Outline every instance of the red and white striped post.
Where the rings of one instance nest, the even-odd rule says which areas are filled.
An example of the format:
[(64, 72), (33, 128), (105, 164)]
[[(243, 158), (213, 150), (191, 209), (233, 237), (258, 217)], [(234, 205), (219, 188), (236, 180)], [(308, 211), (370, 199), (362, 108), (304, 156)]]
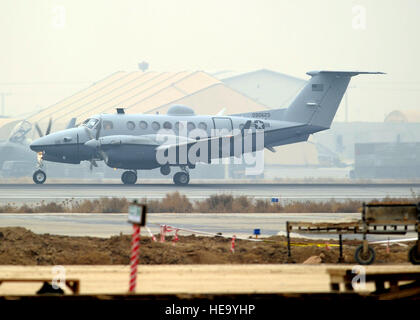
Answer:
[(135, 293), (137, 281), (137, 269), (139, 261), (140, 243), (140, 233), (141, 229), (139, 225), (135, 224), (133, 224), (133, 232), (131, 246), (130, 268), (129, 294), (130, 293)]
[(146, 229), (148, 232), (154, 243), (155, 242), (157, 241), (156, 238), (149, 228), (146, 226)]
[(160, 241), (161, 243), (165, 242), (165, 237), (167, 229), (166, 225), (161, 225), (160, 230)]
[(178, 233), (179, 229), (175, 229), (175, 234), (172, 241), (173, 241), (173, 245), (175, 245), (177, 241), (179, 241)]
[(235, 245), (236, 235), (233, 235), (231, 242), (231, 248), (230, 250), (233, 254), (235, 251)]
[(135, 199), (128, 209), (128, 222), (132, 224), (133, 228), (132, 240), (131, 245), (130, 268), (129, 289), (129, 293), (135, 293), (137, 281), (137, 270), (139, 261), (140, 245), (140, 236), (141, 226), (146, 226), (146, 221), (147, 207), (144, 205), (139, 205)]
[(326, 242), (325, 248), (327, 249), (325, 250), (330, 250), (329, 242)]

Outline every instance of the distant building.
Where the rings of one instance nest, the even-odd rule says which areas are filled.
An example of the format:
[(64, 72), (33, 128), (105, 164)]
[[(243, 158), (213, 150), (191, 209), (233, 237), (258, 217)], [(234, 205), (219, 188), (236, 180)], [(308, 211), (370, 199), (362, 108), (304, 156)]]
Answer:
[(420, 123), (420, 111), (416, 110), (403, 110), (405, 111), (399, 110), (395, 110), (386, 115), (384, 121), (384, 122), (393, 123)]
[(354, 170), (351, 174), (351, 178), (368, 178), (391, 179), (407, 179), (420, 178), (420, 142), (409, 142), (405, 143), (397, 142), (392, 142), (388, 143), (355, 143), (355, 161)]
[(233, 89), (234, 89), (248, 97), (272, 109), (289, 107), (288, 106), (301, 89), (302, 89), (306, 82), (305, 80), (277, 72), (265, 69), (262, 69), (251, 72), (235, 75), (223, 78), (224, 74), (220, 74), (221, 81)]
[(355, 167), (350, 173), (352, 177), (359, 178), (387, 178), (391, 179), (420, 178), (420, 112), (413, 110), (404, 111), (400, 110), (395, 110), (386, 115), (383, 122), (348, 122), (350, 123), (336, 122), (333, 123), (331, 129), (314, 135), (314, 139), (319, 145), (326, 146), (339, 158), (341, 162)]

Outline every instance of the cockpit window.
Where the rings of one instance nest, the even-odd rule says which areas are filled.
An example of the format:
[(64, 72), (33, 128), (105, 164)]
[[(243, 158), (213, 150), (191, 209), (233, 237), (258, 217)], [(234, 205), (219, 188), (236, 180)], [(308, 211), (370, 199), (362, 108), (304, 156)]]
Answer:
[(85, 120), (83, 123), (83, 125), (90, 129), (93, 129), (98, 122), (99, 120), (97, 119), (92, 118)]

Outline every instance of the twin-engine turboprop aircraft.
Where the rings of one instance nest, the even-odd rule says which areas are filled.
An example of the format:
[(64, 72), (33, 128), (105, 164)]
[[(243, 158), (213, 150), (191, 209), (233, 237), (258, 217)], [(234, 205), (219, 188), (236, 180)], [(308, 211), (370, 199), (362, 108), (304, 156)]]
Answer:
[(189, 183), (189, 169), (195, 168), (196, 163), (211, 163), (212, 159), (218, 159), (228, 157), (240, 157), (245, 154), (266, 148), (274, 152), (273, 147), (307, 140), (309, 135), (329, 128), (352, 76), (360, 74), (383, 74), (379, 72), (314, 71), (306, 73), (312, 77), (288, 108), (267, 110), (259, 112), (237, 114), (226, 116), (196, 115), (191, 108), (179, 105), (172, 106), (166, 115), (138, 114), (125, 114), (124, 109), (117, 109), (117, 114), (107, 114), (95, 115), (86, 120), (78, 127), (64, 130), (47, 135), (36, 140), (30, 145), (31, 149), (39, 154), (40, 166), (33, 176), (34, 182), (40, 185), (46, 181), (46, 174), (42, 169), (42, 160), (78, 164), (82, 161), (90, 161), (94, 167), (97, 161), (103, 160), (107, 165), (113, 168), (125, 169), (121, 177), (123, 184), (134, 184), (137, 180), (137, 170), (146, 170), (158, 168), (163, 175), (169, 175), (172, 168), (179, 168), (173, 177), (174, 184), (185, 185)]

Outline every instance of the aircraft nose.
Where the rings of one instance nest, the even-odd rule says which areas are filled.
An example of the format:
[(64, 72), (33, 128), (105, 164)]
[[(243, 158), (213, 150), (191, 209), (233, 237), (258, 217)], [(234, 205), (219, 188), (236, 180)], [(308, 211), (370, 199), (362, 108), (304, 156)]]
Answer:
[(36, 152), (40, 152), (45, 150), (45, 149), (46, 144), (45, 137), (41, 138), (40, 138), (32, 142), (29, 147), (30, 147), (30, 149)]
[(37, 142), (35, 141), (30, 144), (30, 149), (36, 152), (38, 152), (43, 151), (40, 148), (40, 144)]

